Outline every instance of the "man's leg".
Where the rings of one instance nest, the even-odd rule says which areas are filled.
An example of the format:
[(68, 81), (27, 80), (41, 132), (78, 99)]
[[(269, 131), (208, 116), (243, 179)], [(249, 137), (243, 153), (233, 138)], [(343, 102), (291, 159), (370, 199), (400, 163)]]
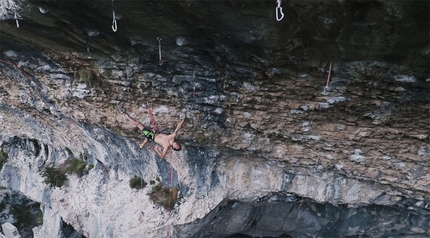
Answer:
[(139, 128), (139, 130), (140, 130), (144, 129), (144, 125), (141, 123), (137, 121), (131, 117), (126, 113), (124, 113), (124, 114), (128, 119), (130, 122), (131, 123)]

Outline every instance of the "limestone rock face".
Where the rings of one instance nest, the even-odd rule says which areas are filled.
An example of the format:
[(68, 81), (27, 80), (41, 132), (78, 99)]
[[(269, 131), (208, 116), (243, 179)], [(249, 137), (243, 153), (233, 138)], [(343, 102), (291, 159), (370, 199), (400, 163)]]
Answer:
[[(275, 20), (276, 1), (14, 1), (2, 1), (0, 12), (0, 146), (9, 156), (0, 173), (0, 184), (41, 203), (44, 214), (44, 226), (33, 229), (36, 237), (78, 237), (78, 232), (88, 237), (193, 237), (263, 236), (322, 237), (366, 236), (385, 237), (400, 235), (430, 237), (430, 188), (429, 37), (429, 3), (424, 1), (284, 1), (282, 5), (285, 16), (280, 22)], [(188, 117), (178, 137), (183, 149), (160, 160), (149, 144), (141, 150), (137, 144), (143, 139), (139, 131), (118, 112), (123, 109), (149, 127), (151, 117), (146, 106), (150, 107), (161, 133), (172, 133), (182, 113)], [(59, 166), (70, 158), (79, 158), (95, 166), (82, 176), (68, 175), (67, 183), (58, 188), (48, 187), (39, 173), (46, 166)], [(150, 184), (140, 190), (130, 188), (129, 180), (137, 175), (147, 182), (159, 180), (166, 186), (172, 185), (179, 188), (179, 198), (170, 211), (153, 203), (148, 195), (155, 187)], [(111, 25), (116, 20), (117, 31), (113, 33)]]

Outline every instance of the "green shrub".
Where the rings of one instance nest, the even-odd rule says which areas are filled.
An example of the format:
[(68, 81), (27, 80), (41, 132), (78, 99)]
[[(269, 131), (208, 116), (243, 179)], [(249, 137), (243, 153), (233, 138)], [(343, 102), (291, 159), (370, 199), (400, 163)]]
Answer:
[(11, 213), (16, 221), (15, 221), (14, 225), (19, 229), (21, 229), (30, 226), (33, 220), (30, 208), (23, 204), (18, 204), (16, 205), (12, 205), (11, 212)]
[(151, 201), (155, 204), (162, 206), (166, 209), (173, 208), (177, 200), (179, 189), (175, 187), (164, 187), (162, 183), (160, 181), (158, 184), (153, 187), (151, 193), (149, 194), (150, 198)]
[(87, 162), (84, 161), (79, 159), (74, 158), (65, 161), (65, 165), (66, 169), (65, 169), (68, 174), (75, 174), (79, 176), (82, 176), (84, 173)]
[(2, 169), (5, 163), (7, 163), (8, 159), (9, 158), (7, 153), (2, 149), (0, 149), (0, 170)]
[(61, 187), (67, 179), (66, 175), (64, 173), (53, 167), (44, 167), (39, 173), (44, 179), (44, 183), (51, 186), (52, 187)]
[(88, 170), (90, 170), (94, 168), (94, 164), (90, 164), (88, 167)]
[(37, 224), (43, 224), (43, 213), (41, 212), (37, 214), (36, 219)]
[(130, 179), (129, 184), (131, 188), (137, 189), (141, 189), (146, 187), (147, 183), (142, 179), (140, 177), (134, 176), (134, 177)]

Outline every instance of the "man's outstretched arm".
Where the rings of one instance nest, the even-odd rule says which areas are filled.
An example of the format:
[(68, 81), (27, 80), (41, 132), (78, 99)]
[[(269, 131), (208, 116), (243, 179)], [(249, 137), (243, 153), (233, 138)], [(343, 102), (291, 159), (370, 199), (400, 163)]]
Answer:
[(173, 134), (177, 134), (178, 132), (182, 127), (184, 123), (186, 118), (184, 114), (184, 116), (183, 119), (179, 122), (174, 132), (173, 133)]
[(158, 146), (156, 145), (155, 144), (154, 149), (159, 157), (163, 159), (166, 155), (168, 151), (169, 148), (167, 147), (162, 149), (164, 150), (161, 152), (158, 150)]

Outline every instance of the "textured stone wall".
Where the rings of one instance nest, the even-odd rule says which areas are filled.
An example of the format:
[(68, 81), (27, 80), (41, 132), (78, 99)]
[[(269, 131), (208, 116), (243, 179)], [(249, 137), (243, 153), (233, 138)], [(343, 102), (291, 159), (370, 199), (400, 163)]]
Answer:
[[(48, 237), (62, 233), (63, 221), (87, 237), (141, 237), (142, 232), (151, 237), (165, 236), (167, 231), (178, 237), (228, 236), (238, 234), (277, 236), (284, 234), (296, 237), (328, 234), (382, 236), (405, 234), (428, 236), (430, 137), (428, 54), (428, 36), (421, 30), (428, 25), (428, 17), (417, 17), (429, 3), (384, 1), (307, 2), (293, 1), (283, 3), (286, 18), (280, 22), (274, 21), (274, 2), (167, 2), (127, 4), (117, 3), (116, 11), (142, 17), (120, 16), (117, 33), (110, 32), (111, 6), (96, 0), (92, 4), (72, 2), (23, 2), (21, 14), (23, 21), (19, 29), (11, 19), (1, 22), (0, 103), (0, 146), (10, 157), (0, 173), (1, 185), (20, 192), (43, 204), (45, 226), (35, 229), (36, 237)], [(142, 139), (138, 132), (118, 111), (122, 108), (146, 125), (150, 123), (146, 103), (151, 105), (156, 120), (162, 132), (169, 133), (175, 128), (181, 114), (187, 114), (187, 120), (178, 138), (184, 146), (183, 152), (173, 152), (165, 161), (156, 157), (150, 145), (143, 149), (136, 147)], [(60, 188), (48, 188), (38, 173), (43, 166), (60, 164), (71, 156), (68, 150), (95, 166), (83, 177), (69, 176), (67, 184)], [(170, 167), (174, 185), (180, 188), (180, 198), (171, 213), (151, 203), (148, 194), (153, 186), (140, 190), (132, 190), (127, 182), (136, 175), (150, 181), (159, 177), (164, 184), (170, 183)], [(287, 226), (301, 219), (301, 213), (313, 228)], [(158, 43), (156, 36), (162, 36), (163, 64), (158, 64)], [(392, 221), (378, 217), (394, 212)], [(330, 71), (329, 91), (323, 91)], [(356, 223), (348, 219), (358, 213)]]

